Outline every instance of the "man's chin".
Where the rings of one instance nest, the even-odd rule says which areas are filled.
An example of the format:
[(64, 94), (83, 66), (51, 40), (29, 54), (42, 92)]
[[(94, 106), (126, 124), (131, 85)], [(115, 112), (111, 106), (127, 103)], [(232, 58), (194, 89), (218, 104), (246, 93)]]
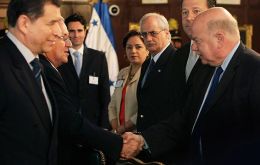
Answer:
[(203, 59), (201, 59), (202, 64), (206, 64), (204, 65), (208, 64), (208, 61)]

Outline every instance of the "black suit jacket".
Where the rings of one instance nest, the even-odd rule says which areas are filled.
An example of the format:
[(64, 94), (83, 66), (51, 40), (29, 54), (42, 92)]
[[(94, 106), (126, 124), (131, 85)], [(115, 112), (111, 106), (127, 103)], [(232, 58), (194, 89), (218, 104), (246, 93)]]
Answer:
[[(95, 124), (104, 128), (109, 128), (108, 115), (108, 106), (110, 99), (110, 95), (109, 80), (107, 63), (105, 55), (101, 52), (90, 48), (84, 47), (83, 62), (80, 77), (80, 79), (77, 75), (72, 59), (70, 54), (68, 63), (64, 64), (58, 68), (63, 78), (68, 90), (74, 104), (76, 104), (81, 111), (82, 115), (90, 121)], [(90, 84), (89, 81), (89, 76), (94, 76), (98, 77), (98, 85)]]
[[(113, 134), (98, 127), (94, 125), (86, 119), (85, 119), (78, 113), (76, 108), (68, 94), (68, 92), (60, 74), (59, 73), (44, 56), (40, 55), (40, 60), (43, 65), (46, 76), (53, 90), (56, 99), (60, 114), (59, 131), (62, 140), (71, 140), (67, 137), (72, 137), (75, 141), (73, 142), (84, 144), (96, 149), (101, 150), (111, 159), (116, 160), (119, 158), (122, 146), (122, 139), (120, 136)], [(62, 150), (64, 146), (61, 146), (61, 161), (69, 160), (69, 157), (63, 157), (68, 153), (64, 153), (65, 150)], [(62, 162), (61, 164), (70, 163), (68, 162)]]
[(7, 36), (6, 36), (0, 40), (0, 119), (0, 164), (5, 165), (17, 165), (15, 164), (24, 165), (53, 165), (57, 163), (57, 121), (57, 111), (49, 85), (42, 73), (42, 77), (50, 100), (52, 105), (53, 120), (51, 124), (49, 111), (43, 95), (27, 62), (17, 48)]
[[(174, 60), (178, 61), (177, 64), (178, 62), (179, 71), (183, 73), (180, 74), (185, 76), (186, 67), (188, 58), (189, 57), (190, 49), (191, 42), (188, 42), (176, 51), (176, 59)], [(184, 77), (181, 78), (185, 80), (183, 81), (186, 81), (186, 78)]]
[[(181, 103), (182, 96), (185, 84), (179, 77), (184, 75), (179, 75), (180, 73), (177, 68), (178, 68), (177, 63), (175, 63), (175, 49), (170, 44), (161, 55), (153, 68), (147, 77), (143, 87), (141, 87), (141, 83), (145, 73), (151, 59), (148, 59), (143, 63), (141, 71), (140, 80), (137, 89), (138, 110), (137, 125), (137, 131), (142, 131), (154, 125), (159, 123), (160, 121), (165, 120), (171, 116), (180, 107)], [(157, 160), (164, 161), (166, 164), (172, 161), (172, 154), (166, 154), (160, 156), (155, 159)]]
[(154, 67), (150, 72), (147, 77), (143, 87), (141, 87), (141, 83), (143, 79), (146, 70), (150, 62), (150, 58), (145, 61), (142, 66), (141, 72), (140, 79), (137, 89), (138, 112), (137, 123), (137, 131), (142, 131), (164, 119), (168, 118), (170, 114), (172, 114), (178, 105), (178, 99), (182, 93), (177, 77), (173, 76), (175, 72), (174, 60), (175, 58), (175, 49), (170, 44), (161, 55)]
[(183, 84), (186, 84), (184, 93), (183, 94), (182, 104), (185, 104), (187, 96), (194, 80), (193, 80), (196, 74), (196, 73), (201, 67), (203, 68), (206, 66), (203, 66), (200, 59), (199, 58), (193, 67), (187, 81), (186, 80), (186, 70), (187, 62), (189, 57), (190, 51), (191, 42), (188, 42), (179, 49), (176, 51), (176, 55), (175, 64), (179, 73), (180, 74), (176, 74), (180, 76), (179, 79), (179, 80), (183, 82)]
[[(204, 118), (202, 125), (202, 131), (201, 135), (203, 150), (203, 154), (206, 164), (212, 165), (217, 164), (260, 164), (260, 159), (258, 154), (260, 151), (260, 104), (259, 100), (260, 96), (260, 61), (259, 54), (247, 48), (242, 43), (238, 48), (224, 73), (217, 89), (212, 103)], [(214, 73), (214, 68), (206, 66), (198, 71), (194, 80), (190, 95), (189, 96), (188, 101), (184, 109), (180, 111), (167, 122), (162, 123), (156, 127), (151, 128), (143, 133), (146, 140), (151, 148), (153, 156), (169, 151), (173, 148), (176, 148), (184, 138), (188, 144), (187, 138), (191, 138), (191, 131), (200, 106), (213, 73)], [(159, 143), (155, 139), (159, 138), (163, 139)]]

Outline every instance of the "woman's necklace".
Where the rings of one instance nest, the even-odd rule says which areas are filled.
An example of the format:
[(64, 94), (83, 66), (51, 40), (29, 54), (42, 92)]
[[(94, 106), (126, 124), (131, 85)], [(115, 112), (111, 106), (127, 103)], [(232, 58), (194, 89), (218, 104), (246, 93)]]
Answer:
[(129, 73), (128, 78), (128, 82), (132, 80), (140, 66), (132, 66), (131, 64)]

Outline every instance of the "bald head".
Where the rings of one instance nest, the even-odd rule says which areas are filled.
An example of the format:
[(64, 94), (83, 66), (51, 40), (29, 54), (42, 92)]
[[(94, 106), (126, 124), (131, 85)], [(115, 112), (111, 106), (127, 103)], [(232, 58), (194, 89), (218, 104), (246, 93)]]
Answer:
[(237, 21), (234, 18), (227, 10), (221, 7), (214, 7), (198, 15), (196, 19), (194, 20), (193, 27), (195, 28), (201, 25), (198, 25), (202, 23), (207, 27), (205, 27), (208, 32), (212, 32), (216, 31), (216, 30), (225, 32), (226, 35), (229, 35), (229, 39), (240, 40), (240, 35)]
[(193, 41), (192, 49), (197, 52), (200, 56), (202, 63), (207, 64), (214, 66), (218, 66), (222, 64), (225, 59), (235, 46), (240, 40), (240, 36), (237, 22), (229, 12), (225, 9), (221, 7), (214, 7), (203, 12), (196, 17), (192, 25), (192, 37)]

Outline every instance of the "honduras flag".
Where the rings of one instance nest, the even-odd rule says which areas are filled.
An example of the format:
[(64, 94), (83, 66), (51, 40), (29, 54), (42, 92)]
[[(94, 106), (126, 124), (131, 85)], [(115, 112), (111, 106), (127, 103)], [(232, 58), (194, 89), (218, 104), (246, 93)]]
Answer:
[(117, 55), (115, 51), (115, 43), (113, 35), (111, 23), (108, 9), (108, 5), (106, 3), (102, 3), (102, 0), (98, 0), (100, 1), (98, 3), (94, 5), (91, 18), (90, 21), (88, 33), (86, 39), (86, 43), (87, 47), (95, 49), (101, 51), (105, 52), (106, 57), (108, 65), (109, 76), (110, 82), (111, 87), (110, 88), (111, 96), (114, 90), (114, 89), (113, 85), (117, 78), (117, 76), (119, 69)]

